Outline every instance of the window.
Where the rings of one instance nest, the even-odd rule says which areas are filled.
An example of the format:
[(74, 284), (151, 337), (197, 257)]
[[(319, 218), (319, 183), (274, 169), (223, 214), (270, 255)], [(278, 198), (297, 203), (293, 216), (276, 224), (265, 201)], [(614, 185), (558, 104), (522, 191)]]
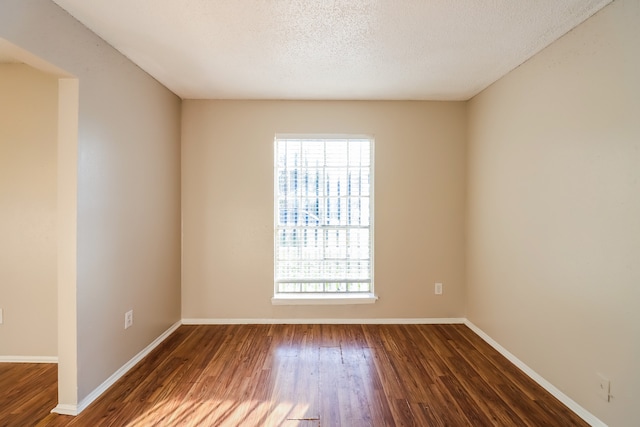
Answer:
[(275, 278), (274, 303), (284, 300), (318, 300), (346, 302), (373, 302), (373, 173), (373, 138), (356, 136), (344, 137), (296, 137), (277, 135), (275, 141)]

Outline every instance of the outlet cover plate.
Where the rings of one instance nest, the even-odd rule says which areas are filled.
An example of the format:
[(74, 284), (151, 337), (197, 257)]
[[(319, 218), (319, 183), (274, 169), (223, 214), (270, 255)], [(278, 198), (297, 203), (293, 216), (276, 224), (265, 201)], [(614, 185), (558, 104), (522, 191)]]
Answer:
[(125, 329), (127, 329), (133, 325), (133, 310), (130, 310), (125, 313), (125, 326), (124, 324)]

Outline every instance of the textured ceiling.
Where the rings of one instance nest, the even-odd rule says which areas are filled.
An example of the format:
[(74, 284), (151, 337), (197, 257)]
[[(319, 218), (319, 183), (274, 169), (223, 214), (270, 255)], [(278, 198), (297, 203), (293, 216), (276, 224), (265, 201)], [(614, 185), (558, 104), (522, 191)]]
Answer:
[(599, 10), (612, 0), (179, 0), (53, 0), (59, 5), (182, 98), (249, 99), (467, 100)]

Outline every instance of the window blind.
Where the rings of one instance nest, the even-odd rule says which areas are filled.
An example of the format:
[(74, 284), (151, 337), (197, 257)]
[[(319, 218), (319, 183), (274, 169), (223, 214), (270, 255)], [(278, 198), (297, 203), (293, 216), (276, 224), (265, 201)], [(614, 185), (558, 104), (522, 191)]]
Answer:
[(373, 293), (372, 284), (372, 181), (373, 171), (372, 138), (289, 138), (275, 136), (275, 293)]

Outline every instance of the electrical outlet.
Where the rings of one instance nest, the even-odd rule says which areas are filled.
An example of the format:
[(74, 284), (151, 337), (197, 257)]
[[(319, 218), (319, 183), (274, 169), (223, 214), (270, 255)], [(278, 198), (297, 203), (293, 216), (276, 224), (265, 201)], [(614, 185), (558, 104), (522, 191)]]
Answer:
[(3, 311), (4, 310), (0, 309), (0, 324), (4, 323), (3, 322)]
[(133, 325), (133, 310), (129, 310), (129, 311), (125, 313), (125, 326), (124, 324), (125, 329), (127, 329)]
[(598, 373), (598, 396), (604, 400), (608, 402), (609, 402), (611, 397), (610, 388), (610, 380), (602, 375)]
[(443, 291), (443, 287), (442, 283), (435, 283), (435, 294), (438, 295), (442, 295)]

